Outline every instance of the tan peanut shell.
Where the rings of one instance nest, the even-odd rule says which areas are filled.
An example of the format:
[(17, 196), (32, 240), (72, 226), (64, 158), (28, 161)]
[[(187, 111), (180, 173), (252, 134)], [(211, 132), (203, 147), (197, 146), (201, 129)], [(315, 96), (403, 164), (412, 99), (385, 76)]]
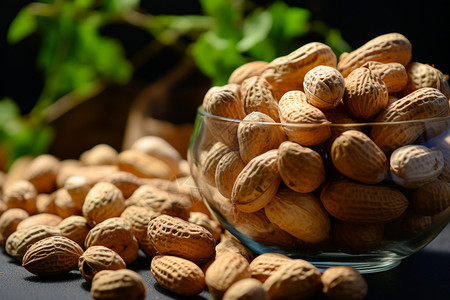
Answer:
[(277, 190), (281, 180), (278, 170), (277, 163), (278, 149), (273, 149), (252, 159), (244, 168), (238, 176), (233, 187), (231, 201), (235, 204), (237, 209), (243, 212), (254, 212), (263, 208), (274, 196)]
[(343, 100), (343, 104), (347, 112), (353, 117), (359, 120), (363, 120), (368, 121), (374, 119), (379, 112), (387, 106), (388, 102), (388, 90), (386, 85), (378, 75), (374, 74), (368, 67), (361, 67), (352, 71), (345, 79), (345, 91)]
[(268, 252), (259, 255), (253, 259), (250, 263), (251, 276), (256, 279), (263, 283), (265, 282), (267, 278), (283, 264), (289, 264), (293, 259), (281, 253), (274, 253)]
[(5, 245), (5, 249), (7, 253), (11, 256), (21, 260), (23, 256), (27, 250), (30, 246), (38, 241), (48, 237), (55, 236), (60, 236), (61, 234), (60, 230), (54, 226), (44, 225), (35, 225), (35, 226), (16, 231), (10, 235), (6, 241)]
[(287, 138), (281, 126), (275, 125), (275, 121), (267, 115), (261, 112), (254, 111), (250, 113), (239, 123), (237, 136), (239, 145), (239, 152), (243, 162), (248, 163), (251, 159), (272, 149), (277, 149), (282, 142)]
[(201, 268), (194, 263), (186, 259), (180, 257), (167, 255), (156, 255), (151, 262), (151, 272), (158, 283), (163, 287), (179, 295), (186, 296), (191, 296), (201, 293), (205, 288), (205, 277)]
[(58, 214), (57, 211), (55, 203), (55, 198), (56, 192), (54, 192), (50, 194), (41, 194), (37, 195), (36, 200), (36, 207), (37, 213), (45, 213)]
[(344, 94), (345, 86), (345, 82), (344, 78), (338, 70), (333, 67), (320, 65), (312, 69), (306, 73), (303, 83), (303, 88), (307, 97), (308, 103), (318, 108), (327, 110), (335, 108), (339, 104)]
[(117, 187), (110, 183), (106, 182), (99, 182), (91, 188), (86, 196), (82, 209), (83, 216), (87, 219), (89, 225), (93, 226), (109, 218), (121, 216), (120, 215), (126, 207), (125, 200), (121, 191)]
[(312, 297), (320, 290), (321, 284), (321, 275), (318, 269), (310, 263), (302, 259), (294, 259), (287, 263), (283, 264), (272, 273), (266, 280), (263, 285), (270, 299), (307, 299)]
[(179, 152), (167, 141), (161, 137), (157, 136), (144, 136), (137, 139), (129, 148), (142, 152), (155, 157), (165, 162), (177, 175), (181, 174), (180, 165), (182, 158)]
[(269, 300), (268, 296), (263, 287), (261, 282), (255, 279), (251, 278), (247, 278), (238, 281), (231, 285), (225, 293), (222, 300)]
[(205, 275), (205, 281), (209, 292), (214, 299), (221, 299), (228, 288), (230, 288), (232, 284), (242, 279), (249, 278), (251, 277), (249, 264), (245, 258), (236, 253), (229, 252), (217, 258), (208, 268)]
[(229, 252), (233, 252), (242, 255), (249, 263), (253, 260), (253, 255), (252, 251), (245, 246), (237, 239), (233, 236), (229, 237), (224, 237), (223, 235), (220, 241), (216, 246), (215, 249), (216, 253), (215, 258), (217, 258), (222, 255)]
[(64, 183), (64, 188), (69, 194), (74, 204), (78, 209), (82, 209), (86, 196), (91, 188), (96, 182), (88, 182), (86, 176), (74, 175), (74, 176), (68, 177)]
[(407, 188), (416, 188), (421, 186), (436, 179), (442, 171), (444, 166), (443, 154), (438, 150), (432, 150), (425, 146), (421, 145), (407, 145), (398, 148), (390, 155), (390, 169), (393, 181), (397, 184)]
[(33, 184), (26, 180), (19, 180), (6, 187), (3, 194), (3, 200), (8, 208), (21, 208), (25, 210), (30, 214), (34, 214), (36, 211), (36, 203), (37, 191)]
[(253, 112), (259, 112), (263, 113), (268, 116), (276, 122), (279, 122), (279, 116), (278, 112), (277, 101), (273, 94), (272, 87), (267, 80), (260, 76), (254, 76), (244, 80), (241, 85), (242, 105), (243, 103), (244, 110), (247, 115)]
[(389, 94), (398, 92), (404, 89), (408, 81), (408, 75), (405, 66), (399, 63), (382, 63), (373, 61), (369, 61), (362, 66), (370, 69), (373, 75), (379, 76), (381, 80), (385, 83), (388, 90)]
[(283, 125), (283, 129), (290, 140), (298, 143), (303, 146), (311, 146), (320, 144), (329, 138), (331, 133), (329, 127), (326, 125), (330, 122), (325, 117), (324, 113), (319, 109), (302, 100), (304, 93), (300, 91), (290, 91), (283, 95), (278, 104), (280, 113), (280, 120)]
[(398, 190), (391, 187), (362, 184), (345, 179), (329, 182), (322, 190), (320, 198), (325, 208), (331, 215), (340, 220), (350, 222), (365, 223), (388, 222), (397, 218), (405, 211), (409, 204), (407, 198)]
[(54, 276), (64, 274), (69, 272), (77, 265), (79, 257), (83, 254), (83, 249), (78, 244), (71, 240), (62, 236), (51, 236), (38, 241), (29, 247), (23, 257), (22, 266), (28, 271), (36, 275), (43, 276)]
[(302, 89), (304, 77), (308, 71), (319, 65), (324, 65), (332, 67), (336, 67), (337, 60), (336, 56), (331, 48), (323, 43), (316, 42), (312, 42), (302, 46), (288, 55), (276, 58), (267, 65), (261, 76), (265, 78), (273, 87), (276, 99), (280, 99), (282, 95), (288, 91)]
[(245, 164), (242, 160), (239, 151), (232, 151), (222, 156), (216, 167), (215, 180), (215, 184), (218, 190), (224, 197), (231, 198), (232, 191), (234, 183), (237, 177), (242, 170), (245, 166)]
[(148, 230), (148, 234), (156, 250), (161, 254), (179, 256), (199, 264), (204, 263), (211, 259), (214, 256), (216, 243), (211, 233), (203, 227), (178, 218), (165, 215), (161, 215), (149, 221)]
[(59, 216), (54, 214), (44, 213), (40, 213), (42, 214), (36, 214), (28, 217), (19, 223), (16, 229), (17, 230), (25, 229), (36, 225), (42, 225), (57, 226), (62, 220), (63, 219)]
[(266, 67), (268, 63), (264, 61), (253, 61), (244, 64), (234, 70), (231, 74), (228, 80), (228, 83), (240, 84), (246, 79), (255, 76), (259, 76), (263, 72)]
[(265, 206), (264, 210), (270, 221), (278, 226), (283, 230), (303, 241), (314, 243), (320, 242), (328, 238), (330, 227), (330, 221), (329, 216), (323, 207), (319, 199), (311, 193), (300, 193), (287, 189), (280, 189), (272, 200)]
[(140, 300), (144, 300), (146, 296), (146, 286), (141, 276), (133, 270), (127, 269), (121, 269), (117, 270), (102, 270), (95, 275), (93, 279), (90, 292), (93, 298), (98, 300), (103, 299), (117, 299)]
[(18, 208), (10, 208), (5, 211), (0, 217), (0, 245), (4, 245), (7, 239), (11, 234), (15, 232), (18, 225), (21, 221), (25, 220), (29, 216), (28, 212), (22, 209)]
[(49, 193), (53, 192), (56, 188), (56, 177), (59, 170), (60, 165), (60, 161), (54, 156), (49, 154), (41, 154), (33, 159), (30, 163), (27, 169), (24, 179), (30, 182), (35, 186), (37, 193)]
[(245, 115), (244, 109), (242, 105), (240, 93), (240, 85), (236, 84), (229, 84), (222, 86), (215, 86), (209, 89), (205, 95), (203, 101), (202, 105), (205, 112), (214, 116), (218, 116), (226, 118), (235, 119), (243, 119)]
[(66, 237), (76, 242), (81, 246), (84, 247), (84, 243), (87, 235), (89, 232), (90, 228), (86, 219), (82, 216), (71, 216), (62, 220), (57, 226), (61, 233), (61, 235)]
[(285, 141), (278, 147), (278, 169), (283, 182), (292, 190), (302, 193), (308, 193), (313, 191), (319, 187), (325, 179), (325, 168), (321, 156), (315, 151), (310, 148), (302, 146), (294, 142), (289, 141)]
[(282, 229), (277, 225), (271, 222), (267, 217), (263, 209), (252, 213), (242, 212), (238, 210), (232, 211), (232, 214), (228, 216), (237, 230), (256, 241), (264, 244), (285, 247), (291, 247), (295, 246), (296, 238)]
[(368, 286), (365, 280), (357, 270), (349, 266), (334, 266), (326, 269), (321, 276), (322, 287), (322, 291), (329, 300), (340, 300), (344, 299), (349, 300), (359, 300), (364, 299), (367, 293)]
[[(392, 122), (412, 120), (418, 120), (435, 117), (446, 116), (449, 108), (449, 100), (439, 90), (432, 88), (422, 88), (396, 101), (381, 111), (374, 122)], [(414, 142), (424, 131), (424, 124), (419, 121), (405, 124), (386, 124), (373, 126), (369, 135), (372, 140), (385, 152), (391, 152), (397, 148)]]
[(337, 220), (332, 225), (332, 233), (334, 241), (339, 249), (347, 253), (363, 253), (374, 249), (379, 246), (382, 241), (384, 234), (384, 225), (380, 223), (372, 223), (366, 224), (345, 222)]
[(90, 230), (85, 240), (85, 247), (88, 248), (92, 246), (104, 246), (117, 252), (127, 264), (131, 263), (137, 258), (139, 247), (138, 242), (134, 235), (130, 224), (126, 220), (119, 217), (112, 217), (98, 224)]
[(189, 196), (181, 193), (172, 192), (168, 190), (161, 189), (153, 184), (146, 184), (139, 187), (126, 202), (127, 207), (134, 205), (146, 208), (156, 213), (156, 215), (165, 214), (187, 220), (189, 217), (189, 209), (191, 204)]
[(106, 270), (112, 270), (125, 269), (126, 265), (124, 261), (117, 252), (103, 246), (91, 246), (79, 257), (78, 262), (78, 268), (81, 274), (86, 281), (91, 282), (93, 278), (99, 271)]
[(140, 248), (147, 256), (152, 257), (156, 255), (157, 253), (151, 240), (147, 233), (148, 225), (151, 219), (156, 217), (160, 214), (148, 208), (146, 208), (132, 205), (128, 207), (124, 210), (120, 216), (129, 222), (131, 226), (133, 233), (137, 240)]
[(433, 217), (431, 216), (424, 215), (417, 211), (412, 207), (410, 207), (398, 218), (392, 222), (385, 224), (385, 231), (387, 238), (391, 239), (400, 240), (404, 240), (418, 235), (432, 228)]
[(412, 48), (411, 44), (407, 38), (401, 34), (397, 33), (390, 33), (381, 35), (369, 41), (357, 49), (349, 53), (343, 53), (339, 58), (339, 62), (337, 65), (337, 69), (341, 72), (344, 77), (347, 77), (350, 72), (370, 61), (375, 61), (385, 63), (397, 62), (405, 66), (410, 62), (412, 55)]
[(167, 164), (161, 160), (157, 158), (138, 151), (129, 149), (131, 150), (126, 150), (119, 153), (117, 159), (117, 163), (119, 170), (129, 172), (139, 177), (148, 178), (158, 178), (173, 179), (176, 177), (176, 173)]
[(215, 240), (218, 241), (220, 240), (220, 236), (222, 232), (222, 228), (219, 222), (216, 220), (211, 219), (207, 214), (200, 212), (195, 212), (191, 211), (190, 214), (188, 221), (194, 224), (199, 225), (207, 229), (212, 235)]
[(100, 181), (104, 182), (108, 182), (112, 184), (118, 188), (122, 193), (125, 199), (129, 198), (136, 189), (142, 185), (147, 183), (147, 181), (152, 179), (142, 178), (137, 176), (131, 173), (122, 171), (117, 171), (106, 175), (106, 176), (102, 177)]
[(54, 201), (57, 214), (63, 218), (66, 218), (73, 215), (81, 215), (82, 211), (73, 200), (71, 196), (65, 188), (59, 188), (54, 194), (55, 199)]
[(389, 164), (386, 156), (384, 153), (367, 135), (360, 131), (354, 130), (349, 130), (342, 133), (333, 141), (330, 152), (333, 164), (339, 172), (352, 179), (363, 183), (374, 184), (381, 182), (386, 178), (389, 168)]
[(80, 155), (79, 160), (85, 165), (91, 166), (94, 165), (115, 165), (117, 161), (117, 157), (118, 153), (113, 147), (107, 144), (98, 144), (90, 149), (85, 151)]
[(203, 163), (202, 164), (202, 173), (207, 183), (215, 187), (215, 175), (217, 166), (222, 157), (233, 150), (225, 144), (221, 142), (216, 142), (205, 154)]
[[(362, 127), (357, 125), (358, 122), (343, 111), (339, 107), (332, 110), (323, 111), (326, 118), (331, 124), (330, 126), (331, 136), (330, 140), (333, 141), (337, 137), (343, 132), (349, 130), (353, 130), (362, 131)], [(342, 124), (355, 124), (355, 126), (348, 125), (342, 126)], [(335, 126), (332, 124), (340, 124)]]
[(446, 182), (438, 179), (423, 185), (416, 189), (412, 193), (412, 206), (414, 207), (415, 211), (422, 215), (429, 215), (429, 216), (437, 214), (447, 209), (450, 205), (450, 182)]
[(407, 83), (405, 87), (401, 92), (401, 96), (405, 96), (411, 93), (420, 88), (427, 87), (435, 88), (439, 90), (448, 98), (450, 98), (450, 89), (449, 84), (446, 78), (441, 71), (430, 65), (417, 62), (411, 62), (406, 69), (408, 77)]

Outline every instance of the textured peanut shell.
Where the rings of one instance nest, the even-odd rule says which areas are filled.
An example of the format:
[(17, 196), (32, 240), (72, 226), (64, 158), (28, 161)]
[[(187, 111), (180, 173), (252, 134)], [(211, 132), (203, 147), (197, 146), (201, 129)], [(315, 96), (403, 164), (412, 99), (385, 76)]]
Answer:
[(269, 299), (308, 299), (315, 295), (319, 290), (321, 286), (321, 275), (318, 269), (308, 262), (302, 259), (294, 259), (288, 263), (282, 265), (270, 275), (264, 283), (263, 286), (267, 293), (268, 293)]
[(28, 166), (24, 179), (29, 181), (35, 186), (37, 193), (50, 193), (56, 189), (56, 177), (59, 170), (60, 165), (60, 161), (54, 156), (49, 154), (41, 154), (33, 159)]
[(133, 233), (137, 240), (140, 248), (147, 256), (152, 257), (156, 255), (157, 253), (151, 240), (147, 233), (148, 225), (151, 219), (156, 217), (160, 214), (148, 208), (146, 208), (132, 205), (128, 207), (124, 210), (120, 216), (129, 222), (131, 226)]
[[(392, 122), (412, 120), (417, 120), (442, 116), (447, 115), (449, 107), (449, 100), (439, 90), (432, 88), (422, 88), (396, 101), (382, 110), (375, 120), (375, 122)], [(424, 132), (425, 128), (424, 124), (420, 122), (411, 122), (413, 123), (397, 124), (390, 125), (388, 124), (373, 126), (369, 135), (370, 137), (384, 152), (389, 153), (401, 146), (407, 145), (413, 142)]]
[(139, 151), (129, 149), (131, 150), (126, 150), (119, 153), (117, 159), (117, 163), (119, 170), (129, 172), (139, 177), (148, 178), (156, 178), (173, 179), (176, 177), (176, 173), (166, 163), (159, 159), (153, 156), (148, 155)]
[(54, 201), (57, 214), (63, 218), (65, 218), (69, 217), (73, 215), (81, 215), (82, 211), (73, 200), (71, 196), (65, 188), (59, 188), (54, 194), (55, 199)]
[(269, 220), (285, 231), (299, 239), (306, 242), (315, 243), (321, 242), (329, 237), (330, 223), (329, 215), (323, 207), (319, 199), (314, 195), (310, 193), (300, 193), (287, 189), (280, 189), (272, 200), (265, 206), (264, 210)]
[(333, 141), (330, 152), (333, 165), (344, 175), (352, 179), (363, 183), (374, 184), (381, 182), (386, 178), (389, 167), (387, 158), (383, 151), (364, 133), (356, 130), (349, 130), (342, 133)]
[(127, 172), (120, 171), (116, 171), (109, 174), (103, 177), (100, 181), (107, 182), (111, 183), (119, 189), (122, 193), (125, 199), (129, 198), (134, 192), (137, 188), (146, 183), (150, 179), (139, 177), (131, 173)]
[(66, 237), (76, 242), (83, 248), (86, 237), (89, 232), (90, 228), (86, 219), (82, 216), (69, 216), (61, 221), (57, 226), (61, 233), (61, 235)]
[(207, 183), (215, 187), (215, 175), (217, 166), (222, 157), (233, 150), (225, 144), (221, 142), (216, 142), (205, 154), (204, 158), (202, 160), (202, 173)]
[(93, 226), (109, 218), (121, 216), (120, 215), (125, 208), (125, 200), (121, 191), (117, 187), (110, 183), (106, 182), (99, 182), (92, 187), (86, 196), (82, 209), (83, 216), (87, 219), (89, 225)]
[(326, 126), (329, 122), (322, 111), (306, 102), (302, 99), (304, 94), (302, 91), (290, 91), (283, 95), (278, 104), (280, 113), (280, 120), (283, 125), (283, 129), (290, 140), (298, 143), (303, 146), (310, 146), (317, 145), (327, 140), (331, 135), (329, 126)]
[(384, 230), (384, 225), (380, 223), (367, 224), (353, 223), (336, 220), (332, 226), (332, 232), (334, 241), (339, 248), (341, 250), (347, 253), (363, 253), (374, 249), (379, 246), (383, 238)]
[(161, 215), (149, 221), (148, 230), (148, 234), (153, 243), (155, 248), (160, 254), (180, 256), (196, 263), (205, 263), (213, 257), (215, 252), (215, 240), (210, 232), (203, 227), (178, 218), (165, 215)]
[(5, 211), (0, 217), (0, 245), (4, 245), (8, 237), (14, 232), (15, 232), (18, 225), (21, 221), (25, 220), (29, 216), (28, 212), (22, 209), (18, 208), (10, 208)]
[(255, 76), (260, 76), (266, 67), (268, 63), (264, 61), (253, 61), (244, 64), (234, 70), (230, 76), (228, 80), (228, 83), (240, 84), (246, 79)]
[(294, 142), (286, 141), (279, 146), (278, 157), (278, 167), (280, 175), (284, 183), (291, 189), (297, 192), (304, 193), (308, 193), (313, 191), (319, 187), (325, 179), (325, 168), (321, 156), (315, 151), (307, 147), (304, 147)]
[(394, 188), (385, 186), (367, 185), (345, 179), (329, 182), (321, 191), (320, 199), (328, 213), (340, 220), (349, 222), (364, 223), (388, 222), (393, 220), (400, 216), (408, 207), (409, 203), (405, 196), (398, 190)]
[(245, 258), (236, 253), (229, 252), (217, 258), (208, 268), (205, 275), (205, 280), (208, 290), (214, 299), (221, 299), (228, 288), (234, 283), (242, 279), (251, 277), (251, 274), (249, 264)]
[(375, 76), (379, 76), (381, 80), (385, 83), (389, 94), (398, 92), (404, 89), (408, 81), (408, 75), (405, 68), (402, 64), (398, 63), (383, 63), (372, 61), (370, 61), (363, 65), (363, 67), (368, 67)]
[(37, 191), (33, 184), (26, 180), (19, 180), (6, 187), (3, 194), (3, 200), (8, 208), (21, 208), (25, 210), (30, 214), (34, 214), (36, 211), (36, 203)]
[(252, 112), (259, 112), (263, 113), (271, 118), (276, 122), (279, 122), (279, 116), (278, 112), (277, 101), (273, 94), (272, 87), (267, 80), (262, 77), (258, 76), (253, 76), (243, 81), (241, 87), (242, 103), (246, 114), (250, 114)]
[(439, 90), (448, 98), (450, 98), (450, 89), (449, 84), (446, 78), (441, 71), (427, 64), (416, 62), (411, 62), (406, 69), (408, 77), (407, 83), (405, 87), (401, 92), (401, 96), (405, 96), (411, 93), (420, 88), (427, 87), (435, 88)]
[(72, 200), (77, 208), (82, 209), (86, 196), (91, 188), (96, 182), (88, 182), (85, 176), (76, 175), (74, 176), (68, 177), (64, 183), (64, 189), (66, 189), (70, 196), (71, 196)]
[(269, 151), (254, 158), (247, 164), (238, 176), (233, 187), (231, 201), (235, 204), (237, 209), (243, 212), (254, 212), (263, 208), (274, 196), (277, 190), (281, 180), (278, 170), (277, 163), (278, 149), (269, 150)]
[(239, 151), (232, 151), (222, 156), (216, 167), (215, 180), (215, 184), (218, 190), (224, 197), (231, 198), (233, 186), (237, 177), (242, 170), (245, 166), (245, 164), (242, 160)]
[(347, 112), (353, 117), (359, 120), (372, 120), (383, 109), (388, 105), (388, 90), (386, 85), (379, 76), (375, 75), (368, 67), (362, 67), (354, 70), (349, 74), (345, 80), (345, 91), (343, 101), (344, 106)]
[(186, 296), (191, 296), (201, 293), (205, 288), (205, 277), (201, 268), (189, 260), (179, 257), (167, 255), (158, 255), (153, 258), (151, 262), (151, 271), (156, 281), (165, 288), (179, 295)]
[(35, 226), (16, 231), (10, 235), (6, 241), (5, 245), (5, 249), (8, 254), (22, 261), (22, 257), (30, 246), (38, 241), (48, 237), (62, 235), (59, 229), (53, 226), (45, 225), (35, 225)]
[(112, 217), (98, 224), (90, 230), (85, 240), (85, 247), (88, 248), (92, 246), (104, 246), (117, 252), (127, 264), (131, 263), (137, 258), (139, 247), (138, 242), (134, 235), (130, 224), (126, 220), (119, 217)]
[(249, 263), (253, 260), (253, 255), (252, 251), (245, 246), (237, 239), (233, 236), (229, 237), (221, 237), (221, 241), (217, 244), (215, 248), (216, 252), (215, 258), (217, 258), (222, 255), (229, 252), (233, 252), (243, 256)]
[(268, 252), (259, 255), (253, 259), (250, 263), (250, 268), (252, 277), (258, 280), (263, 283), (264, 283), (271, 274), (278, 269), (281, 265), (290, 263), (293, 259), (281, 253), (272, 253)]
[(117, 161), (117, 157), (118, 153), (113, 147), (107, 144), (98, 144), (90, 149), (85, 151), (80, 155), (79, 160), (85, 165), (115, 165)]
[(249, 114), (239, 123), (237, 136), (239, 145), (239, 152), (243, 162), (248, 163), (251, 159), (272, 149), (277, 149), (282, 142), (286, 140), (286, 137), (283, 130), (279, 125), (272, 124), (276, 122), (270, 117), (263, 113), (254, 111)]
[(433, 217), (431, 216), (424, 215), (414, 209), (414, 207), (409, 207), (401, 216), (392, 222), (385, 225), (385, 229), (386, 237), (390, 239), (401, 240), (409, 239), (418, 235), (423, 234), (427, 230), (432, 228)]
[(54, 276), (64, 274), (72, 270), (77, 265), (79, 257), (83, 254), (83, 249), (78, 244), (71, 240), (62, 236), (50, 236), (52, 237), (45, 238), (31, 245), (23, 256), (22, 265), (26, 270), (36, 275), (43, 276)]
[(267, 65), (261, 76), (265, 78), (273, 87), (276, 99), (280, 99), (282, 95), (288, 91), (302, 89), (304, 77), (308, 71), (319, 65), (324, 65), (332, 67), (336, 67), (337, 60), (336, 56), (331, 48), (323, 43), (316, 42), (312, 42), (302, 46), (286, 56), (276, 58)]
[(423, 185), (416, 189), (412, 193), (412, 205), (417, 212), (422, 215), (427, 215), (431, 216), (439, 213), (447, 209), (450, 205), (450, 182), (442, 181), (438, 179)]
[(95, 275), (93, 279), (90, 292), (93, 298), (98, 300), (103, 299), (117, 299), (140, 300), (144, 300), (146, 296), (146, 286), (141, 276), (133, 270), (127, 269), (122, 269), (118, 270), (102, 270)]
[(200, 212), (195, 212), (191, 211), (190, 214), (190, 218), (189, 216), (188, 222), (201, 226), (207, 229), (212, 235), (215, 240), (218, 241), (220, 240), (220, 236), (222, 232), (222, 228), (218, 221), (216, 220), (211, 219), (207, 214)]
[(390, 167), (391, 175), (395, 183), (407, 188), (416, 188), (435, 180), (443, 170), (444, 164), (443, 154), (438, 150), (432, 150), (425, 146), (419, 145), (407, 145), (398, 148), (390, 155)]
[(334, 266), (325, 270), (321, 278), (322, 286), (322, 291), (328, 299), (333, 299), (337, 300), (341, 299), (350, 300), (360, 300), (365, 298), (368, 288), (366, 281), (357, 270), (349, 266)]
[(79, 257), (78, 262), (78, 268), (81, 274), (86, 281), (91, 282), (93, 278), (99, 271), (106, 270), (112, 270), (125, 269), (126, 265), (123, 259), (114, 251), (106, 247), (102, 246), (91, 246)]
[(251, 278), (247, 278), (238, 281), (231, 285), (225, 293), (222, 300), (244, 300), (242, 299), (251, 300), (268, 300), (269, 298), (262, 285), (262, 283), (255, 279)]
[(411, 59), (412, 55), (412, 48), (411, 44), (407, 38), (401, 34), (397, 33), (388, 33), (374, 38), (352, 52), (342, 54), (339, 58), (339, 62), (337, 65), (337, 69), (341, 72), (344, 77), (347, 77), (350, 72), (370, 61), (375, 61), (383, 63), (387, 63), (396, 62), (402, 64), (403, 66), (407, 66)]
[(310, 70), (305, 76), (303, 86), (309, 104), (321, 109), (332, 109), (338, 105), (344, 94), (345, 86), (344, 78), (338, 70), (332, 67), (320, 65)]
[(42, 225), (57, 226), (62, 220), (63, 219), (59, 216), (54, 214), (44, 213), (39, 213), (41, 214), (36, 214), (28, 217), (19, 223), (16, 229), (17, 230), (25, 229), (36, 225)]
[[(323, 111), (325, 116), (328, 121), (332, 123), (330, 127), (331, 135), (330, 141), (333, 141), (337, 137), (343, 132), (349, 130), (353, 130), (362, 131), (363, 127), (355, 125), (356, 126), (347, 125), (343, 126), (340, 124), (356, 124), (358, 123), (355, 119), (351, 117), (339, 108), (332, 109), (334, 110)], [(332, 125), (337, 124), (339, 125)]]

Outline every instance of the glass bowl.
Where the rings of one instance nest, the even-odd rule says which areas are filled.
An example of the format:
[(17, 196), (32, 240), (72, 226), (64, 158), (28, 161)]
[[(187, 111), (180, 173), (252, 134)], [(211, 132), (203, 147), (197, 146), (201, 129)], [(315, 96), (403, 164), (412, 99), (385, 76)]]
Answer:
[[(320, 269), (338, 265), (350, 265), (363, 273), (372, 273), (390, 269), (396, 266), (405, 258), (421, 249), (433, 240), (450, 221), (449, 177), (450, 145), (450, 116), (429, 119), (384, 123), (326, 124), (313, 125), (254, 122), (224, 118), (208, 114), (199, 107), (197, 116), (188, 151), (188, 159), (192, 176), (207, 206), (224, 227), (255, 253), (278, 252), (291, 257), (306, 259)], [(361, 161), (364, 157), (371, 158), (370, 150), (365, 154), (370, 145), (360, 145), (363, 154), (348, 155), (347, 161), (355, 164), (343, 168), (335, 166), (334, 140), (343, 132), (348, 130), (359, 131), (370, 137), (372, 132), (381, 131), (394, 137), (405, 131), (413, 137), (414, 150), (395, 154), (394, 146), (385, 151), (387, 170), (385, 176), (377, 182), (367, 180), (366, 176), (352, 175), (352, 169), (371, 168), (372, 161)], [(268, 136), (273, 130), (318, 132), (329, 129), (330, 137), (325, 141), (313, 146), (304, 147), (315, 152), (316, 160), (319, 154), (323, 166), (309, 168), (311, 176), (306, 173), (310, 159), (305, 162), (289, 164), (280, 160), (282, 150), (269, 150), (272, 158), (254, 158), (244, 164), (239, 151), (242, 141), (238, 136), (238, 128), (262, 128), (266, 129), (259, 130), (260, 140), (247, 141), (246, 148), (257, 151), (265, 144), (270, 144)], [(293, 180), (313, 181), (318, 169), (323, 168), (324, 173), (313, 191), (292, 191), (292, 183), (285, 176), (281, 179), (282, 167), (293, 172)], [(430, 168), (429, 160), (423, 158), (431, 155), (437, 162)], [(345, 209), (338, 208), (346, 203), (354, 201), (355, 196), (358, 202), (354, 206), (351, 202)], [(246, 205), (249, 198), (254, 197), (248, 203), (265, 202), (255, 207)], [(246, 199), (239, 198), (238, 193), (246, 193)], [(392, 213), (388, 218), (383, 216), (388, 210)], [(306, 199), (313, 199), (313, 205), (308, 204)], [(383, 217), (376, 216), (381, 209)], [(245, 167), (247, 176), (241, 175)], [(418, 152), (408, 158), (408, 153)], [(319, 228), (324, 232), (314, 232)], [(400, 197), (399, 201), (390, 199)], [(342, 214), (346, 209), (351, 212)], [(259, 159), (259, 163), (251, 163)]]

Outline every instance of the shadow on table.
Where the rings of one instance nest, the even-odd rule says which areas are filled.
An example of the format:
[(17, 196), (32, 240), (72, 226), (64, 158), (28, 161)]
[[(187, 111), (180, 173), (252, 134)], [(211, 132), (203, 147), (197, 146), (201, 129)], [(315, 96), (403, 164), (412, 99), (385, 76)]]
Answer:
[(368, 295), (366, 299), (406, 299), (410, 300), (419, 299), (431, 299), (435, 300), (446, 299), (450, 299), (450, 285), (449, 281), (450, 259), (450, 252), (428, 251), (422, 250), (422, 251), (407, 258), (396, 268), (384, 272), (364, 275), (369, 287)]
[(39, 283), (60, 282), (79, 281), (81, 277), (81, 275), (74, 271), (72, 271), (66, 274), (54, 276), (44, 276), (32, 275), (25, 277), (24, 276), (24, 280), (31, 282)]
[(209, 297), (203, 297), (200, 293), (200, 295), (191, 296), (187, 297), (189, 296), (184, 297), (176, 294), (164, 288), (156, 282), (153, 285), (153, 287), (157, 292), (166, 296), (170, 298), (170, 299), (179, 300), (203, 300), (212, 299)]

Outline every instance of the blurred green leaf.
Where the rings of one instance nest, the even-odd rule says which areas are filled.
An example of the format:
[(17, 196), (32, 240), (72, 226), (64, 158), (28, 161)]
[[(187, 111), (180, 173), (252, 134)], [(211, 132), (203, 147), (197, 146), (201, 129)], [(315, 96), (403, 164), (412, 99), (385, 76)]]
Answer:
[(12, 22), (9, 28), (7, 35), (7, 39), (9, 43), (16, 43), (22, 40), (37, 30), (37, 24), (35, 16), (31, 15), (28, 9), (28, 6), (26, 6), (21, 9), (15, 18)]
[(242, 35), (241, 31), (238, 28), (238, 21), (240, 16), (239, 12), (233, 4), (236, 1), (230, 0), (200, 0), (203, 9), (205, 14), (212, 17), (215, 21), (215, 26), (211, 30), (217, 31), (217, 34), (224, 38), (236, 39), (240, 39)]
[(122, 12), (128, 10), (134, 9), (138, 7), (140, 3), (140, 0), (104, 0), (104, 5), (107, 10), (113, 12)]
[(90, 8), (94, 5), (96, 1), (94, 0), (75, 0), (74, 3), (74, 4), (76, 7), (85, 8)]
[(256, 44), (266, 39), (270, 31), (272, 24), (272, 17), (269, 12), (261, 10), (257, 10), (250, 14), (244, 22), (243, 29), (243, 38), (239, 41), (237, 45), (237, 49), (242, 52), (248, 51), (251, 48)]
[(0, 102), (0, 124), (6, 123), (8, 121), (20, 115), (20, 110), (18, 106), (12, 99), (8, 98), (3, 98)]

